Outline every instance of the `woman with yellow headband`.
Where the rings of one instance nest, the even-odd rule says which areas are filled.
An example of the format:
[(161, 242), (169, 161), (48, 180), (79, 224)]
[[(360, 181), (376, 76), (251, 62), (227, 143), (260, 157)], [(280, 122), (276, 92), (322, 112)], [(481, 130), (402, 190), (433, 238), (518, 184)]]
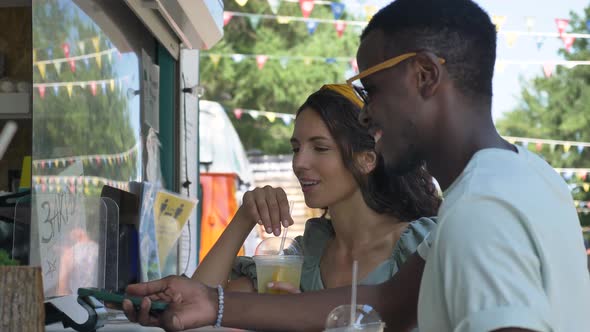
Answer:
[[(304, 259), (300, 286), (277, 282), (267, 285), (270, 289), (289, 292), (312, 291), (350, 285), (352, 262), (358, 260), (358, 275), (361, 284), (376, 284), (389, 280), (435, 226), (434, 216), (440, 203), (432, 178), (422, 166), (403, 176), (386, 174), (381, 158), (374, 152), (375, 140), (357, 119), (363, 104), (348, 85), (325, 85), (310, 96), (297, 112), (291, 144), (293, 148), (293, 170), (300, 182), (306, 203), (310, 208), (323, 208), (326, 212), (322, 217), (307, 220), (304, 235), (295, 239), (303, 248)], [(199, 266), (193, 277), (210, 286), (221, 285), (235, 291), (256, 291), (257, 281), (255, 265), (251, 257), (235, 257), (246, 237), (257, 223), (263, 226), (268, 233), (281, 234), (281, 226), (292, 225), (287, 197), (283, 189), (268, 186), (245, 193), (242, 205), (221, 237)]]

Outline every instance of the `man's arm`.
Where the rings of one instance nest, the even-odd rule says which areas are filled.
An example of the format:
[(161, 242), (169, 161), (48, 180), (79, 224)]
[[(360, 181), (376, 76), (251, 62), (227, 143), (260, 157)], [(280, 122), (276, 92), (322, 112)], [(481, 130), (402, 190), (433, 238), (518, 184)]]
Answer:
[[(317, 292), (310, 292), (299, 295), (261, 295), (238, 293), (226, 293), (222, 325), (228, 327), (256, 330), (273, 331), (318, 331), (324, 328), (326, 318), (332, 309), (340, 305), (350, 303), (350, 287), (344, 287)], [(416, 326), (417, 318), (417, 305), (420, 282), (425, 262), (418, 254), (413, 254), (394, 277), (385, 283), (375, 286), (358, 286), (358, 303), (371, 305), (382, 317), (386, 323), (388, 329), (392, 331), (406, 331)]]

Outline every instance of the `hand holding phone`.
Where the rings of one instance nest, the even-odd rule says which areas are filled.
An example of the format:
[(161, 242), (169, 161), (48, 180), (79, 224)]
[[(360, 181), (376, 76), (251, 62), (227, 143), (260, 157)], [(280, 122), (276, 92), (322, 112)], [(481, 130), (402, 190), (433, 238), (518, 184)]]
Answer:
[[(115, 304), (118, 309), (122, 310), (122, 304), (124, 299), (127, 299), (131, 301), (136, 309), (138, 311), (141, 305), (142, 299), (143, 298), (139, 297), (129, 296), (123, 293), (119, 292), (109, 291), (104, 289), (94, 288), (78, 288), (78, 296), (84, 297), (85, 296), (92, 296), (97, 299), (106, 303)], [(168, 303), (159, 301), (151, 301), (150, 311), (156, 312), (160, 312), (164, 311), (168, 307)]]

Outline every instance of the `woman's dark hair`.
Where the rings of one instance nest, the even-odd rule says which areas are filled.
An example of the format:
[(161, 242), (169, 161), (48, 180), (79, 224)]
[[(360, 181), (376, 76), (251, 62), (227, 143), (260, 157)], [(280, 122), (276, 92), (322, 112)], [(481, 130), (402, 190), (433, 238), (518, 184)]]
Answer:
[(345, 167), (352, 173), (360, 188), (365, 202), (372, 209), (377, 212), (390, 215), (404, 221), (410, 221), (423, 217), (436, 216), (441, 201), (431, 176), (427, 171), (424, 164), (403, 175), (399, 176), (386, 172), (382, 158), (378, 156), (378, 161), (375, 170), (367, 175), (362, 173), (355, 161), (354, 155), (359, 152), (374, 151), (375, 145), (374, 139), (358, 120), (360, 111), (359, 107), (342, 95), (329, 89), (324, 89), (311, 94), (297, 112), (297, 116), (304, 110), (308, 108), (317, 112), (323, 120), (339, 148)]

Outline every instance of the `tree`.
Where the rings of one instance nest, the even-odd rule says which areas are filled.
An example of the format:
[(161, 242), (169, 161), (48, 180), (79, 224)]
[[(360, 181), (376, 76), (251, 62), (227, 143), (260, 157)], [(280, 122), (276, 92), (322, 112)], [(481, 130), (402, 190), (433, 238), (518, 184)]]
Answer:
[[(311, 93), (319, 89), (323, 84), (345, 82), (345, 72), (350, 65), (346, 62), (327, 63), (323, 61), (315, 61), (307, 66), (302, 60), (292, 60), (284, 67), (278, 60), (268, 60), (263, 69), (258, 70), (255, 59), (247, 58), (238, 63), (229, 58), (223, 57), (217, 65), (205, 54), (201, 59), (201, 80), (206, 89), (204, 99), (218, 101), (229, 110), (240, 108), (293, 114)], [(276, 20), (262, 19), (255, 29), (248, 18), (236, 16), (232, 18), (226, 27), (223, 40), (207, 53), (212, 54), (261, 54), (287, 56), (352, 57), (356, 54), (360, 30), (354, 26), (347, 26), (342, 38), (338, 38), (334, 25), (326, 23), (320, 23), (313, 35), (309, 34), (305, 23), (295, 21), (288, 24), (279, 24)], [(267, 154), (290, 153), (289, 139), (293, 129), (292, 124), (285, 126), (279, 118), (273, 124), (261, 117), (256, 120), (244, 114), (239, 120), (229, 115), (246, 149), (257, 149)], [(248, 1), (246, 6), (240, 7), (233, 1), (226, 2), (226, 11), (232, 11), (273, 15), (266, 0)], [(278, 15), (291, 16), (302, 16), (298, 3), (282, 2)], [(334, 19), (330, 7), (317, 4), (311, 15), (315, 18)], [(346, 12), (341, 19), (347, 20)]]
[[(498, 122), (497, 126), (503, 135), (513, 136), (590, 142), (590, 66), (577, 66), (573, 68), (558, 66), (551, 77), (539, 76), (528, 82), (523, 82), (522, 93), (520, 104), (515, 110), (507, 114)], [(555, 149), (544, 147), (539, 153), (555, 168), (590, 168), (590, 148), (585, 148), (580, 154), (574, 146), (567, 152), (559, 147)], [(589, 39), (579, 38), (575, 42), (570, 52), (562, 48), (559, 52), (567, 60), (586, 60), (590, 58), (590, 46)], [(585, 182), (590, 182), (590, 174), (586, 174), (584, 180), (575, 175), (568, 181), (573, 189), (574, 199), (582, 201), (590, 201), (590, 192), (586, 192), (580, 185)], [(588, 33), (586, 23), (590, 18), (590, 7), (586, 7), (583, 17), (572, 11), (570, 22), (573, 32), (582, 33)], [(581, 213), (580, 217), (583, 224), (590, 225), (590, 215)]]

